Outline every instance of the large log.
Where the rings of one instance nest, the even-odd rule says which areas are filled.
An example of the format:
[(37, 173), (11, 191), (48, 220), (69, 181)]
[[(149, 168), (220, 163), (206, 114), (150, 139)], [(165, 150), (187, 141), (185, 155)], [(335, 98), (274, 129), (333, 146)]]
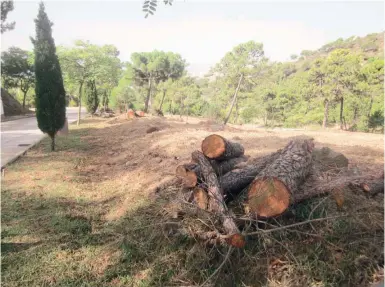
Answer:
[(231, 142), (217, 134), (213, 134), (203, 139), (201, 147), (202, 151), (205, 156), (211, 159), (221, 160), (228, 159), (240, 156), (244, 154), (244, 150), (243, 146), (239, 143)]
[[(186, 187), (194, 187), (198, 183), (202, 181), (202, 177), (200, 165), (196, 163), (190, 163), (188, 164), (181, 165), (177, 167), (176, 172), (177, 176), (183, 179)], [(214, 160), (209, 160), (211, 165), (213, 168), (217, 176), (220, 176), (227, 173), (233, 169), (239, 164), (248, 160), (245, 156), (241, 156), (243, 157), (234, 158), (224, 161), (219, 162)]]
[(277, 159), (260, 172), (250, 185), (248, 191), (248, 203), (250, 211), (254, 214), (261, 217), (272, 217), (282, 214), (294, 200), (295, 193), (299, 188), (311, 171), (312, 165), (312, 152), (314, 145), (313, 140), (302, 140), (291, 141), (281, 152)]
[[(237, 239), (237, 244), (233, 244), (239, 246), (239, 241), (242, 241), (244, 244), (244, 238), (240, 234), (239, 230), (234, 221), (225, 203), (222, 189), (221, 188), (217, 176), (214, 171), (208, 159), (199, 151), (192, 152), (192, 159), (200, 165), (201, 170), (204, 181), (207, 186), (207, 189), (209, 197), (209, 210), (210, 210), (219, 214), (221, 219), (222, 223), (224, 229), (227, 234), (232, 236)], [(230, 242), (231, 245), (231, 239)]]
[(220, 184), (223, 189), (225, 194), (231, 198), (237, 195), (248, 186), (261, 171), (269, 164), (276, 160), (280, 154), (281, 150), (279, 150), (269, 155), (254, 159), (243, 168), (235, 169), (227, 173), (220, 177)]

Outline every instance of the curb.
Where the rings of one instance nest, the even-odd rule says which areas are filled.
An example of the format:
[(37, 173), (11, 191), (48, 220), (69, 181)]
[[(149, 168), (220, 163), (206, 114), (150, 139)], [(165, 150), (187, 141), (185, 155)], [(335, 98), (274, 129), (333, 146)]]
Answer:
[(19, 116), (21, 117), (14, 116), (18, 118), (10, 118), (4, 117), (1, 119), (1, 123), (6, 122), (18, 120), (22, 119), (27, 118), (35, 117), (36, 115), (34, 114), (30, 114), (32, 115)]
[[(4, 164), (1, 165), (1, 170), (3, 174), (6, 166), (14, 162), (22, 156), (26, 154), (30, 149), (34, 147), (44, 139), (48, 135), (44, 134), (41, 136), (43, 137), (38, 140), (37, 140), (29, 146), (23, 151), (20, 152), (16, 154), (14, 158), (13, 158)], [(70, 124), (71, 124), (77, 121), (77, 119), (75, 120), (67, 123)], [(4, 177), (4, 174), (3, 175)]]
[(14, 162), (22, 156), (26, 154), (30, 149), (34, 147), (44, 139), (44, 138), (48, 136), (45, 134), (43, 134), (42, 138), (36, 141), (26, 148), (26, 150), (20, 152), (15, 155), (15, 157), (10, 160), (3, 165), (2, 163), (1, 170), (2, 170), (8, 165)]

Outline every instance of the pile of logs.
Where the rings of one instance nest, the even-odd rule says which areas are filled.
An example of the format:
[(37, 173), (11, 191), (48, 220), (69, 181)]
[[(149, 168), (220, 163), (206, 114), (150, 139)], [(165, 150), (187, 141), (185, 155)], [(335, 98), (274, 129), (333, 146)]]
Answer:
[(126, 116), (127, 114), (127, 119), (132, 119), (138, 117), (144, 117), (145, 115), (146, 114), (142, 111), (138, 110), (139, 111), (135, 111), (132, 109), (128, 109), (127, 113)]
[[(242, 248), (245, 244), (245, 240), (236, 223), (236, 217), (228, 206), (229, 202), (241, 198), (244, 202), (244, 216), (248, 216), (253, 219), (275, 217), (282, 214), (292, 205), (304, 200), (343, 188), (358, 189), (372, 195), (384, 191), (384, 185), (383, 174), (378, 176), (369, 175), (365, 176), (349, 175), (341, 176), (342, 169), (348, 170), (348, 160), (343, 154), (334, 152), (328, 148), (316, 149), (313, 140), (309, 138), (299, 138), (291, 141), (283, 148), (269, 155), (252, 159), (246, 157), (244, 147), (239, 143), (230, 141), (217, 134), (213, 134), (202, 140), (201, 151), (192, 152), (192, 162), (176, 167), (176, 175), (183, 183), (184, 187), (191, 190), (189, 201), (200, 208), (218, 216), (222, 227), (222, 234), (207, 233), (200, 235), (201, 239), (219, 243), (225, 243)], [(333, 178), (325, 179), (324, 174), (337, 169), (340, 175)]]

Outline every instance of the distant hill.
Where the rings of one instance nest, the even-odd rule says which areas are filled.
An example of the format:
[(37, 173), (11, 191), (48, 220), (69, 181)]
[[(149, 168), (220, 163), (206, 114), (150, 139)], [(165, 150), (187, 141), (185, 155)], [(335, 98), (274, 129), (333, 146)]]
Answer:
[(384, 58), (384, 31), (379, 33), (375, 33), (369, 34), (363, 37), (359, 37), (353, 36), (346, 39), (340, 38), (333, 42), (326, 44), (317, 50), (304, 50), (298, 55), (292, 55), (292, 63), (294, 62), (298, 70), (306, 70), (310, 67), (310, 63), (317, 58), (326, 56), (334, 50), (339, 49), (348, 49), (352, 51), (363, 55), (364, 60), (367, 60), (372, 57), (377, 57)]

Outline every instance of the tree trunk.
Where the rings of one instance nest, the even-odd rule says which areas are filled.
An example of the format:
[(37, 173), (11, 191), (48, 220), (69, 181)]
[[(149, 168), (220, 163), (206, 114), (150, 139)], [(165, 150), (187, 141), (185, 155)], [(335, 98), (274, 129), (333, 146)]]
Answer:
[(238, 122), (239, 113), (238, 104), (238, 100), (237, 98), (235, 105), (235, 118), (234, 123), (237, 124)]
[(344, 103), (344, 99), (341, 95), (340, 102), (340, 129), (342, 130), (344, 129), (343, 124), (343, 113)]
[(371, 95), (369, 107), (367, 115), (367, 127), (369, 130), (369, 125), (371, 113), (371, 111), (373, 104), (373, 95)]
[(27, 91), (23, 91), (23, 106), (22, 104), (23, 110), (25, 109), (25, 105), (26, 97), (28, 90)]
[[(185, 187), (192, 187), (196, 186), (200, 182), (202, 182), (202, 174), (201, 169), (199, 165), (195, 163), (189, 163), (191, 164), (186, 164), (178, 166), (176, 170), (176, 175), (182, 179)], [(217, 176), (221, 176), (227, 173), (237, 167), (240, 163), (248, 161), (246, 157), (237, 157), (239, 158), (234, 158), (224, 161), (218, 162), (214, 160), (210, 160), (210, 163), (215, 172)], [(254, 175), (253, 179), (256, 176)]]
[(220, 183), (226, 195), (229, 199), (233, 198), (245, 189), (264, 168), (276, 160), (280, 154), (282, 150), (278, 150), (278, 151), (268, 155), (255, 159), (248, 163), (245, 167), (237, 169), (232, 170), (226, 173), (220, 177)]
[(77, 124), (79, 127), (81, 115), (81, 104), (82, 92), (83, 80), (80, 84), (79, 91), (79, 96), (78, 115)]
[(326, 128), (328, 124), (328, 120), (329, 104), (329, 100), (327, 99), (325, 99), (324, 108), (324, 117), (322, 127), (325, 128)]
[(209, 197), (209, 210), (216, 212), (220, 215), (223, 227), (227, 235), (232, 235), (234, 241), (230, 239), (228, 243), (231, 245), (240, 247), (244, 246), (245, 242), (243, 236), (241, 236), (239, 230), (234, 221), (226, 205), (224, 200), (223, 191), (220, 187), (217, 177), (208, 159), (199, 151), (195, 151), (192, 155), (194, 161), (198, 163), (200, 166), (205, 183), (206, 183)]
[(237, 87), (234, 94), (230, 108), (230, 109), (226, 118), (224, 122), (224, 125), (226, 125), (230, 117), (233, 107), (235, 103), (240, 86), (243, 79), (243, 74), (241, 74), (239, 80)]
[(294, 195), (309, 174), (312, 166), (312, 152), (314, 145), (313, 140), (296, 140), (290, 142), (281, 152), (277, 159), (260, 172), (248, 188), (248, 202), (250, 211), (254, 214), (258, 216), (267, 218), (277, 216), (281, 214), (288, 208), (290, 204), (294, 203)]
[(55, 151), (55, 135), (54, 135), (52, 136), (51, 137), (51, 151)]
[(152, 83), (151, 76), (150, 76), (148, 80), (148, 91), (146, 99), (145, 104), (144, 112), (146, 113), (148, 112), (150, 100), (151, 94)]
[(240, 156), (244, 154), (244, 147), (239, 143), (232, 142), (227, 140), (219, 135), (214, 134), (205, 138), (202, 142), (201, 148), (204, 155), (211, 159), (221, 160), (228, 159)]
[(158, 110), (162, 111), (162, 107), (166, 94), (166, 89), (163, 89), (163, 94), (160, 105), (159, 104), (159, 109)]

